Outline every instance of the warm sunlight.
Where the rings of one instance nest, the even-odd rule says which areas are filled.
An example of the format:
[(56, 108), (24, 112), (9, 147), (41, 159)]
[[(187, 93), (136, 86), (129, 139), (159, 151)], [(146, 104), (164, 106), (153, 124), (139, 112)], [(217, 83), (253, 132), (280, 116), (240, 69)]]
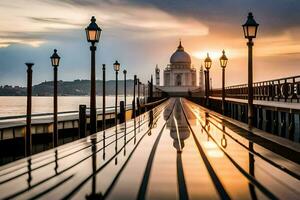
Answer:
[[(207, 53), (209, 53), (210, 58), (213, 60), (218, 60), (222, 55), (222, 49), (218, 50), (206, 49), (208, 50), (204, 50), (193, 52), (192, 55), (196, 58), (202, 60), (203, 60), (207, 57)], [(244, 56), (243, 55), (240, 50), (241, 49), (225, 49), (226, 55), (232, 59), (232, 58), (236, 58)]]
[(253, 0), (245, 2), (223, 0), (213, 1), (187, 0), (171, 0), (0, 0), (0, 199), (179, 199), (299, 199), (300, 189), (300, 86), (300, 0), (276, 1)]

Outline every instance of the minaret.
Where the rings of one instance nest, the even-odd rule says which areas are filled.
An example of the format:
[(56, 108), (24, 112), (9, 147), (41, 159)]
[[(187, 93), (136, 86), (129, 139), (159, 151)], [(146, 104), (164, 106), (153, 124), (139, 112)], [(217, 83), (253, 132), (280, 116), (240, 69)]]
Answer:
[(155, 72), (156, 86), (160, 86), (160, 68), (159, 70), (158, 65), (156, 65)]
[(199, 75), (199, 87), (202, 92), (204, 89), (204, 79), (203, 75), (204, 73), (202, 63), (200, 68)]

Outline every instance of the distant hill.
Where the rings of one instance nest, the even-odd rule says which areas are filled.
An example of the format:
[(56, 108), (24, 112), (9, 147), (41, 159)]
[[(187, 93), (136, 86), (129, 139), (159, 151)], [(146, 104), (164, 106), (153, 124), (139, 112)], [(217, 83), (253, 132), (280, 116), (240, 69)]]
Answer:
[[(90, 80), (75, 80), (73, 81), (58, 81), (58, 96), (84, 96), (90, 94)], [(53, 96), (53, 81), (46, 81), (33, 86), (33, 96)], [(3, 86), (0, 86), (0, 96), (26, 96), (26, 87), (12, 86), (7, 85)], [(110, 80), (106, 82), (106, 95), (115, 95), (115, 80)], [(133, 94), (133, 88), (134, 80), (127, 80), (127, 94), (129, 95)], [(103, 81), (97, 80), (96, 83), (96, 91), (97, 95), (102, 95), (102, 87)], [(124, 80), (119, 80), (118, 83), (118, 93), (123, 95), (124, 87)], [(141, 90), (142, 93), (142, 87)]]

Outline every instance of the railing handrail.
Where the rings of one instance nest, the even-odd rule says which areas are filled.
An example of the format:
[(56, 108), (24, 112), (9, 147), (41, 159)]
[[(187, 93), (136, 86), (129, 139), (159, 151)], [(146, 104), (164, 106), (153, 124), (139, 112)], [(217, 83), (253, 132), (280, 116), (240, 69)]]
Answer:
[[(0, 117), (0, 121), (4, 120), (17, 119), (25, 118), (28, 116), (26, 115), (17, 115), (15, 116), (6, 116)], [(53, 115), (53, 113), (35, 113), (30, 115), (33, 117), (40, 117)], [(74, 114), (79, 113), (79, 111), (75, 111), (75, 110), (73, 111), (66, 111), (58, 112), (58, 115), (67, 114)], [(107, 109), (105, 110), (108, 110), (116, 107), (114, 106), (110, 106), (105, 108)], [(131, 104), (127, 104), (126, 107), (127, 108), (131, 108)], [(103, 109), (101, 108), (97, 108), (98, 111)], [(90, 109), (88, 106), (87, 109)], [(121, 106), (117, 106), (118, 108)]]
[[(264, 81), (254, 82), (253, 85), (254, 86), (257, 84), (264, 83), (280, 81), (288, 80), (289, 79), (293, 79), (300, 78), (300, 75), (296, 75), (298, 76), (291, 76), (283, 78), (275, 79), (268, 80)], [(243, 84), (233, 85), (225, 87), (225, 89), (234, 89), (239, 88), (246, 87), (249, 85), (245, 83)], [(213, 89), (213, 91), (223, 90), (221, 89), (223, 88), (217, 88)]]
[[(288, 101), (293, 102), (300, 103), (300, 75), (292, 76), (284, 78), (270, 80), (258, 82), (253, 83), (253, 97), (258, 100), (277, 101), (282, 101), (286, 102)], [(247, 98), (249, 90), (247, 83), (242, 85), (238, 85), (226, 87), (225, 88), (226, 93), (225, 96), (233, 98), (239, 98), (243, 99)], [(212, 91), (211, 96), (222, 96), (222, 89), (217, 88)]]

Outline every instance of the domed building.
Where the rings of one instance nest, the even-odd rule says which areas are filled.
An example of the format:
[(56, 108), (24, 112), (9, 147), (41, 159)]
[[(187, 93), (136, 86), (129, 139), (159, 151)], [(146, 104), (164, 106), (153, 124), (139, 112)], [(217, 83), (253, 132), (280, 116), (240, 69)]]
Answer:
[(173, 96), (184, 96), (188, 94), (188, 91), (191, 91), (203, 87), (203, 71), (201, 67), (199, 77), (199, 87), (197, 86), (196, 77), (196, 68), (192, 67), (190, 55), (185, 51), (182, 45), (181, 40), (179, 44), (176, 51), (172, 54), (170, 58), (170, 62), (164, 70), (163, 73), (163, 86), (160, 86), (160, 70), (157, 65), (155, 69), (156, 81), (156, 88), (163, 91), (168, 93)]
[(178, 47), (176, 51), (174, 52), (170, 58), (170, 64), (165, 68), (164, 73), (164, 86), (186, 86), (196, 86), (196, 69), (192, 67), (191, 66), (191, 59), (190, 55), (186, 52), (185, 53), (184, 48), (182, 45), (181, 40)]

